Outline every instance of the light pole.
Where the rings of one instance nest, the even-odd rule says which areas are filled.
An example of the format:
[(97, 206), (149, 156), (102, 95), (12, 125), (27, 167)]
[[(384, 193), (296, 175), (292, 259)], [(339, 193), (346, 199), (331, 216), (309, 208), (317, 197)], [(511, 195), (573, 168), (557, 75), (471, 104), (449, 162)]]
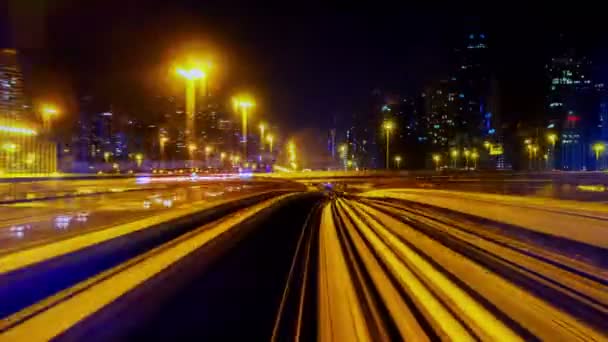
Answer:
[(188, 146), (189, 156), (192, 165), (190, 166), (193, 166), (194, 162), (194, 153), (197, 149), (197, 146), (195, 144), (191, 143)]
[(260, 144), (260, 150), (263, 151), (264, 151), (264, 145), (265, 135), (264, 137), (265, 129), (266, 127), (264, 123), (260, 123), (259, 125), (260, 133), (260, 140), (259, 138)]
[(290, 162), (290, 165), (294, 171), (297, 167), (296, 160), (296, 147), (294, 142), (292, 140), (288, 145), (289, 158)]
[(400, 163), (402, 159), (401, 156), (397, 155), (394, 159), (395, 159), (397, 169), (400, 169)]
[(273, 151), (273, 145), (274, 137), (270, 134), (266, 136), (266, 139), (269, 144), (269, 151), (272, 155)]
[[(603, 152), (605, 149), (605, 145), (602, 143), (595, 143), (592, 148), (594, 151), (595, 152), (596, 164), (599, 164), (599, 160), (600, 156)], [(599, 171), (599, 165), (596, 165), (596, 167)]]
[(389, 150), (390, 144), (389, 146), (390, 138), (390, 133), (393, 128), (393, 123), (389, 121), (385, 121), (383, 126), (385, 130), (386, 134), (386, 168), (390, 170), (389, 157)]
[(142, 153), (137, 153), (135, 156), (136, 164), (138, 168), (142, 165), (144, 157)]
[(433, 162), (434, 160), (436, 170), (439, 170), (439, 164), (441, 160), (441, 156), (439, 154), (435, 154), (432, 156)]
[(201, 79), (205, 79), (207, 76), (206, 72), (199, 68), (195, 67), (187, 69), (179, 67), (175, 70), (177, 74), (185, 78), (186, 82), (186, 92), (185, 90), (186, 98), (186, 141), (189, 145), (194, 142), (193, 136), (195, 129), (195, 120), (196, 84), (196, 80)]
[(469, 157), (471, 153), (469, 150), (465, 149), (464, 151), (465, 161), (465, 169), (469, 170)]
[(244, 158), (246, 162), (248, 160), (247, 155), (248, 157), (247, 150), (247, 123), (249, 111), (254, 105), (253, 101), (250, 97), (246, 96), (238, 96), (233, 99), (233, 103), (237, 112), (240, 111), (242, 119), (242, 137)]
[(453, 166), (454, 169), (458, 168), (457, 167), (457, 161), (459, 154), (458, 150), (457, 149), (453, 149), (450, 154), (452, 158)]
[(547, 136), (548, 141), (550, 142), (552, 147), (550, 152), (551, 160), (552, 167), (555, 167), (555, 148), (556, 142), (558, 138), (556, 134), (552, 133)]
[(161, 136), (159, 139), (160, 145), (159, 143), (160, 151), (160, 156), (161, 162), (164, 158), (165, 150), (165, 145), (169, 140), (169, 138), (167, 137)]
[(206, 146), (204, 150), (205, 154), (205, 162), (207, 165), (208, 167), (209, 162), (209, 158), (211, 151), (212, 153), (213, 148), (210, 146)]
[(471, 154), (471, 158), (473, 159), (474, 165), (474, 169), (477, 169), (477, 161), (479, 157), (479, 155), (477, 151), (473, 151)]
[(41, 114), (43, 123), (43, 128), (45, 132), (50, 133), (52, 120), (59, 114), (59, 111), (55, 106), (47, 104), (42, 106), (41, 110)]

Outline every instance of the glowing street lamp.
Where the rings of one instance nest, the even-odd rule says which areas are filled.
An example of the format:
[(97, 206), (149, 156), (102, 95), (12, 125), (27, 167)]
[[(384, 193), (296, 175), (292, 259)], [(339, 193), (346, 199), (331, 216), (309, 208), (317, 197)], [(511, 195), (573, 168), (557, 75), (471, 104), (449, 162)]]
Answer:
[(388, 169), (390, 168), (389, 161), (389, 151), (390, 133), (393, 128), (393, 123), (389, 121), (385, 121), (383, 125), (384, 130), (385, 128), (386, 136), (386, 168)]
[(137, 167), (141, 167), (141, 166), (143, 162), (144, 157), (142, 153), (138, 153), (135, 155), (135, 159), (136, 161)]
[(432, 157), (433, 160), (435, 164), (436, 170), (439, 170), (439, 164), (441, 160), (441, 155), (437, 154), (434, 154)]
[(601, 155), (605, 149), (605, 145), (602, 143), (595, 143), (592, 147), (592, 148), (595, 153), (596, 161), (598, 161)]
[(110, 157), (112, 154), (111, 152), (107, 152), (107, 151), (103, 153), (104, 160), (107, 164), (109, 161)]
[(169, 138), (167, 137), (161, 136), (159, 140), (160, 144), (159, 143), (160, 151), (160, 159), (162, 160), (164, 159), (165, 149), (165, 145), (169, 140)]
[(555, 145), (558, 138), (556, 134), (552, 133), (547, 136), (548, 141), (551, 142), (553, 149), (555, 148)]
[(396, 157), (395, 155), (394, 161), (395, 159), (397, 169), (400, 169), (400, 163), (402, 159), (401, 156), (397, 155)]
[(266, 126), (264, 123), (260, 123), (259, 125), (260, 133), (260, 148), (263, 152), (264, 150), (264, 143), (265, 137), (264, 135)]
[(484, 141), (484, 143), (483, 144), (486, 149), (489, 150), (491, 149), (492, 145), (490, 141)]
[(241, 113), (242, 121), (242, 137), (244, 156), (247, 160), (247, 125), (248, 115), (251, 108), (255, 105), (253, 100), (249, 96), (241, 95), (233, 98), (233, 103), (236, 111)]
[(220, 161), (223, 162), (224, 162), (225, 158), (226, 158), (226, 154), (225, 152), (221, 152), (220, 155)]
[(292, 140), (290, 143), (289, 141), (288, 148), (289, 158), (290, 164), (294, 170), (295, 170), (297, 166), (296, 161), (296, 147), (294, 142)]
[(41, 111), (41, 115), (43, 123), (43, 127), (46, 132), (49, 132), (51, 128), (51, 121), (59, 115), (59, 111), (55, 106), (48, 104), (46, 104), (42, 106)]
[(266, 139), (269, 144), (269, 148), (270, 148), (269, 150), (272, 155), (273, 150), (273, 146), (274, 138), (273, 136), (269, 134), (269, 135), (266, 136)]
[(469, 150), (465, 149), (463, 155), (464, 153), (465, 159), (465, 168), (468, 169), (469, 169), (469, 157), (471, 153)]
[(189, 156), (190, 160), (194, 160), (194, 156), (193, 158), (194, 153), (197, 149), (197, 147), (194, 143), (190, 143), (188, 146)]
[(457, 166), (457, 160), (459, 155), (459, 151), (457, 149), (453, 149), (450, 154), (452, 158), (453, 163), (453, 167), (456, 168)]
[(471, 158), (473, 159), (474, 165), (474, 169), (477, 169), (477, 161), (479, 157), (479, 155), (477, 151), (473, 151), (471, 154)]
[(194, 121), (196, 102), (196, 81), (200, 79), (207, 79), (207, 73), (201, 67), (192, 67), (188, 68), (180, 67), (177, 67), (175, 72), (186, 80), (186, 142), (192, 142), (192, 136), (195, 130)]
[(204, 150), (205, 154), (205, 160), (207, 161), (209, 158), (211, 151), (212, 153), (213, 148), (210, 146), (206, 146)]

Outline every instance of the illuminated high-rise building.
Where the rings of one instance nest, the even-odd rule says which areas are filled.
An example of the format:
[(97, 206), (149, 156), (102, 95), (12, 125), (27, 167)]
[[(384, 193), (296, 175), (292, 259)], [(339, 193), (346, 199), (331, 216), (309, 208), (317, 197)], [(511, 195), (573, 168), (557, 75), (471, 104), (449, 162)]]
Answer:
[(563, 35), (558, 48), (562, 50), (554, 56), (546, 66), (548, 82), (546, 128), (560, 135), (560, 142), (556, 147), (555, 167), (569, 171), (586, 170), (592, 158), (589, 146), (601, 133), (598, 129), (602, 124), (602, 110), (600, 100), (604, 85), (595, 81), (592, 66), (592, 61), (585, 56), (578, 54), (576, 50), (562, 46), (565, 42)]
[(41, 134), (40, 127), (29, 118), (29, 112), (26, 106), (28, 102), (25, 93), (23, 76), (18, 61), (18, 54), (16, 49), (0, 49), (0, 174), (47, 174), (56, 171), (57, 161), (57, 155), (56, 146), (53, 142), (45, 141)]
[(13, 49), (0, 49), (0, 115), (15, 119), (21, 118), (26, 103), (23, 82), (23, 76), (18, 61), (17, 50)]

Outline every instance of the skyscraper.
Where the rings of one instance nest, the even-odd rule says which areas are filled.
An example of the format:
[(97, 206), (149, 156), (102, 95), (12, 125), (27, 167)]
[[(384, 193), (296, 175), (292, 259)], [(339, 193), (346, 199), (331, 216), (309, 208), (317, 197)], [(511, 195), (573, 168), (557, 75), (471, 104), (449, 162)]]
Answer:
[(2, 49), (0, 52), (0, 115), (13, 119), (22, 119), (22, 115), (24, 112), (24, 106), (26, 103), (23, 86), (23, 76), (18, 63), (17, 55), (17, 51), (13, 49)]
[(483, 140), (495, 133), (494, 112), (490, 105), (493, 85), (491, 81), (488, 38), (485, 33), (474, 32), (467, 35), (462, 45), (454, 50), (456, 63), (450, 80), (453, 85), (451, 89), (453, 100), (453, 113), (456, 131), (455, 144), (463, 146), (480, 146)]
[(601, 122), (600, 96), (602, 87), (597, 87), (593, 79), (592, 62), (585, 56), (578, 55), (574, 49), (565, 48), (546, 65), (546, 69), (549, 82), (549, 89), (547, 97), (547, 128), (559, 134), (561, 141), (555, 152), (556, 167), (570, 171), (583, 170), (587, 169), (587, 163), (590, 158), (589, 146), (592, 142), (593, 137), (598, 135), (596, 131)]

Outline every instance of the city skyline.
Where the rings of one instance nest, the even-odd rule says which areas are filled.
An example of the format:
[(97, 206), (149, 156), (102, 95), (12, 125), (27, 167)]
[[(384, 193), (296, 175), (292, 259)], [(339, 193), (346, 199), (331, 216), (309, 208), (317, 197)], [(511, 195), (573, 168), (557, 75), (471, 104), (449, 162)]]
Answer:
[[(539, 145), (538, 129), (545, 129), (554, 109), (546, 102), (551, 93), (547, 88), (548, 66), (563, 50), (576, 52), (577, 57), (592, 61), (585, 72), (600, 86), (605, 78), (601, 32), (587, 32), (582, 26), (572, 31), (550, 26), (532, 29), (530, 17), (523, 16), (519, 27), (505, 26), (488, 13), (480, 15), (426, 11), (399, 12), (381, 17), (370, 16), (364, 24), (359, 13), (336, 16), (306, 13), (272, 20), (264, 13), (245, 14), (238, 10), (222, 16), (224, 8), (183, 1), (173, 5), (155, 3), (144, 6), (124, 5), (122, 13), (115, 13), (116, 3), (97, 4), (85, 9), (73, 9), (68, 2), (34, 7), (11, 4), (10, 19), (32, 16), (23, 9), (32, 10), (39, 29), (30, 34), (11, 35), (19, 23), (1, 29), (3, 40), (19, 45), (29, 42), (21, 51), (30, 103), (45, 97), (55, 99), (64, 110), (57, 123), (56, 134), (66, 146), (76, 145), (76, 141), (97, 141), (96, 146), (114, 144), (109, 152), (118, 156), (128, 149), (157, 159), (161, 135), (176, 144), (177, 155), (187, 153), (189, 143), (180, 140), (184, 133), (171, 127), (172, 116), (180, 115), (183, 85), (171, 72), (173, 64), (186, 53), (207, 57), (214, 65), (202, 102), (214, 108), (197, 109), (196, 120), (203, 129), (197, 144), (221, 145), (232, 139), (210, 132), (221, 127), (235, 126), (239, 115), (229, 109), (231, 94), (246, 89), (256, 94), (256, 119), (269, 121), (281, 128), (284, 139), (307, 128), (320, 130), (313, 140), (324, 140), (329, 132), (334, 131), (333, 151), (327, 151), (336, 162), (336, 145), (343, 142), (351, 145), (352, 165), (373, 168), (388, 164), (383, 161), (379, 128), (384, 120), (397, 119), (393, 140), (398, 153), (411, 155), (402, 162), (404, 167), (431, 168), (433, 153), (447, 153), (451, 149), (482, 149), (488, 143), (510, 157), (480, 157), (481, 167), (525, 169), (526, 146), (519, 146), (523, 129), (536, 129), (535, 145)], [(603, 138), (586, 128), (575, 165), (565, 168), (582, 169), (592, 141)], [(85, 35), (61, 35), (89, 18), (95, 22), (105, 18), (112, 31), (91, 27)], [(104, 139), (81, 132), (101, 132), (97, 118), (105, 113), (114, 113), (110, 130), (118, 136)], [(551, 156), (551, 165), (561, 168), (561, 160), (572, 159), (570, 146), (562, 150), (543, 153)], [(587, 103), (584, 125), (591, 126), (591, 116), (599, 117), (592, 100)], [(424, 25), (431, 17), (446, 19), (428, 30), (414, 31), (414, 27)], [(131, 134), (150, 134), (157, 137), (157, 142), (148, 142)], [(126, 16), (134, 11), (141, 14), (134, 23), (124, 23)], [(172, 29), (161, 29), (162, 22), (176, 22)], [(131, 49), (138, 44), (146, 45), (145, 52)], [(284, 26), (285, 32), (275, 32), (275, 25)], [(86, 99), (92, 99), (98, 106), (91, 108)], [(159, 131), (143, 133), (149, 126)], [(58, 76), (63, 81), (49, 86)], [(170, 108), (163, 104), (168, 100), (173, 103)], [(303, 25), (312, 20), (318, 25)]]

